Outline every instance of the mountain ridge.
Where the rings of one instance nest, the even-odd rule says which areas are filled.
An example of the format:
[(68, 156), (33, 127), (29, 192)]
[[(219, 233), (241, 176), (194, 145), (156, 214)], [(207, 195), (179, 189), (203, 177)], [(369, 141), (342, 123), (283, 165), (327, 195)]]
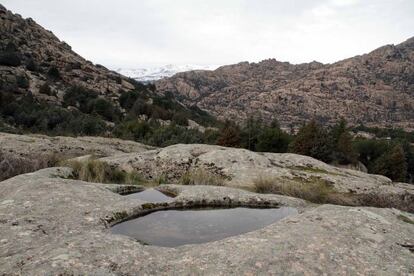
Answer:
[(323, 64), (315, 61), (310, 63), (296, 64), (269, 59), (256, 63), (241, 62), (233, 65), (223, 66), (212, 72), (185, 72), (156, 82), (157, 89), (162, 92), (171, 92), (186, 104), (195, 104), (221, 118), (229, 118), (241, 121), (258, 111), (267, 120), (277, 118), (285, 125), (299, 125), (312, 118), (324, 123), (331, 123), (343, 117), (353, 125), (364, 124), (371, 126), (388, 127), (393, 126), (414, 129), (414, 37), (398, 45), (385, 45), (369, 53), (353, 57), (330, 64)]

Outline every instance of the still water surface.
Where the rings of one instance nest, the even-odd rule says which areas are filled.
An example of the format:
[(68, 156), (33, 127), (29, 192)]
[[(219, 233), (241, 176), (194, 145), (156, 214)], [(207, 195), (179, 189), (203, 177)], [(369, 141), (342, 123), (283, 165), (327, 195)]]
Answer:
[(151, 245), (167, 247), (175, 247), (187, 244), (195, 244), (218, 240), (256, 230), (262, 228), (290, 215), (297, 214), (297, 209), (288, 207), (283, 207), (276, 209), (259, 209), (243, 208), (221, 209), (181, 210), (172, 210), (160, 211), (116, 225), (111, 229), (114, 234), (120, 234), (129, 236), (141, 242)]

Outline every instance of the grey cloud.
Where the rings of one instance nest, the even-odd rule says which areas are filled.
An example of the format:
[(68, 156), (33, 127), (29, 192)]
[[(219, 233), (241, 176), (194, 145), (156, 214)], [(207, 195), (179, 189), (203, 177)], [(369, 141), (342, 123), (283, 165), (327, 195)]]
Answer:
[(258, 61), (265, 58), (275, 58), (296, 63), (317, 60), (324, 62), (332, 62), (351, 56), (364, 53), (384, 44), (400, 42), (414, 35), (414, 2), (410, 0), (279, 0), (144, 0), (137, 1), (131, 0), (39, 0), (35, 1), (19, 0), (2, 0), (3, 4), (8, 8), (27, 17), (32, 17), (46, 28), (52, 30), (57, 36), (71, 44), (76, 51), (92, 61), (110, 66), (140, 66), (152, 63), (164, 64), (171, 63), (227, 64), (246, 60), (251, 61)]

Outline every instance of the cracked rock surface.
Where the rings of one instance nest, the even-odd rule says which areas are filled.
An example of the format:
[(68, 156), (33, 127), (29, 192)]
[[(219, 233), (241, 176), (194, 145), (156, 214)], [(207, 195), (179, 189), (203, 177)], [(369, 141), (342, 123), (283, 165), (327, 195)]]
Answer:
[[(107, 185), (64, 179), (72, 172), (66, 168), (51, 168), (9, 179), (0, 183), (0, 275), (62, 275), (66, 274), (107, 275), (289, 275), (319, 275), (324, 273), (330, 275), (408, 275), (414, 272), (414, 254), (411, 249), (414, 244), (414, 215), (393, 209), (383, 209), (360, 207), (347, 207), (328, 205), (315, 206), (294, 198), (272, 195), (261, 195), (226, 187), (217, 187), (164, 185), (158, 188), (179, 194), (171, 202), (159, 204), (127, 199), (113, 192), (120, 189), (120, 185)], [(142, 245), (129, 237), (111, 234), (109, 226), (126, 219), (156, 209), (191, 207), (202, 202), (206, 204), (229, 205), (250, 205), (289, 206), (298, 208), (299, 214), (288, 217), (262, 229), (241, 235), (203, 244), (169, 248)]]

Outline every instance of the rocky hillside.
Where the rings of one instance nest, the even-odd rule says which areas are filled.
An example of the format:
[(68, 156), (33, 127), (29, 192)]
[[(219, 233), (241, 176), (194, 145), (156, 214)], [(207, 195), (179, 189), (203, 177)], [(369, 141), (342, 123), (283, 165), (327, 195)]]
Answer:
[[(0, 5), (0, 130), (10, 132), (25, 131), (58, 135), (111, 135), (131, 139), (131, 124), (145, 121), (153, 124), (145, 127), (155, 131), (159, 124), (168, 126), (171, 121), (188, 128), (205, 129), (201, 126), (214, 125), (216, 120), (207, 113), (195, 107), (187, 107), (177, 101), (170, 95), (163, 95), (155, 91), (154, 85), (145, 85), (127, 77), (86, 60), (74, 52), (69, 45), (61, 41), (51, 32), (39, 25), (31, 19), (25, 19)], [(146, 135), (143, 130), (136, 130), (142, 136)]]
[(180, 73), (171, 78), (158, 81), (156, 85), (159, 90), (173, 92), (186, 104), (197, 103), (199, 107), (205, 109), (222, 118), (244, 119), (250, 114), (256, 114), (259, 110), (265, 119), (278, 118), (283, 125), (298, 124), (313, 118), (323, 122), (333, 122), (343, 117), (353, 124), (362, 123), (375, 126), (399, 126), (409, 129), (414, 129), (414, 37), (401, 44), (384, 46), (368, 54), (358, 56), (332, 64), (311, 63), (295, 65), (270, 59), (257, 63), (243, 63), (222, 67), (214, 71), (196, 71)]
[(25, 20), (19, 15), (13, 13), (0, 5), (0, 33), (1, 37), (0, 44), (1, 53), (0, 60), (0, 77), (2, 90), (6, 90), (18, 94), (23, 94), (29, 91), (37, 98), (54, 103), (62, 103), (64, 92), (68, 86), (77, 85), (96, 92), (108, 98), (117, 98), (121, 91), (129, 91), (134, 89), (134, 85), (126, 77), (86, 60), (74, 52), (69, 45), (59, 39), (51, 32), (46, 30), (30, 18)]

